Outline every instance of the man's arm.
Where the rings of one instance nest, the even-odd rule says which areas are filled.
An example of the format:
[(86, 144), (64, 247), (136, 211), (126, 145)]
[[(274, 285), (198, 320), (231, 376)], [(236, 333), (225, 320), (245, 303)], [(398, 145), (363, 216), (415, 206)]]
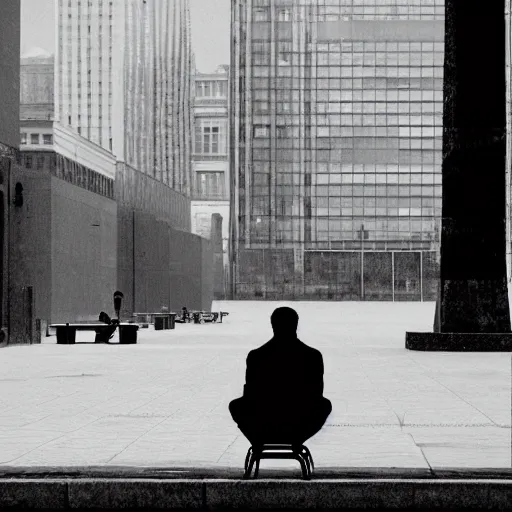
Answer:
[(252, 351), (250, 351), (247, 357), (246, 362), (246, 375), (243, 395), (245, 399), (246, 398), (250, 398), (255, 392), (254, 387), (254, 371), (252, 361), (252, 356), (251, 358)]
[(323, 376), (324, 374), (324, 367), (322, 354), (318, 350), (317, 357), (315, 363), (315, 367), (314, 371), (313, 378), (312, 394), (314, 398), (318, 398), (323, 396), (324, 384)]

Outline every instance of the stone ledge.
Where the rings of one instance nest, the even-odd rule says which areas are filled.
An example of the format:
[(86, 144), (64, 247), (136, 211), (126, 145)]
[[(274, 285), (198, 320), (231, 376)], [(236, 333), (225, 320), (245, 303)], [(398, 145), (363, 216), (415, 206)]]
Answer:
[(68, 500), (67, 495), (68, 486), (66, 480), (53, 480), (51, 481), (39, 479), (29, 480), (7, 479), (0, 479), (0, 510), (12, 508), (25, 509), (54, 510), (62, 510), (66, 508)]
[(512, 508), (512, 480), (386, 479), (290, 480), (221, 480), (197, 480), (139, 479), (57, 479), (53, 480), (15, 479), (0, 479), (0, 508), (29, 508), (42, 510), (87, 509), (118, 510), (127, 508), (138, 509), (198, 510), (257, 509), (305, 510), (310, 509), (365, 509), (369, 508), (423, 510), (467, 509), (506, 510)]
[(204, 504), (204, 483), (200, 480), (161, 480), (133, 479), (76, 479), (67, 482), (69, 499), (69, 507), (75, 509), (88, 508), (113, 510), (130, 508), (157, 509), (172, 509), (177, 510), (202, 508)]
[(406, 341), (405, 345), (406, 349), (421, 351), (454, 351), (467, 352), (471, 351), (478, 352), (512, 352), (512, 333), (446, 333), (424, 332), (406, 332)]

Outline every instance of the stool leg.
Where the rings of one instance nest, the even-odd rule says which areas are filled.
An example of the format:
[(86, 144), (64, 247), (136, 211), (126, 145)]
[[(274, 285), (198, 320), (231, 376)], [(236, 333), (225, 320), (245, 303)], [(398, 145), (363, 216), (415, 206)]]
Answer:
[(257, 460), (259, 465), (259, 456), (260, 452), (253, 448), (248, 467), (245, 473), (244, 478), (246, 479), (250, 478), (254, 464)]
[(308, 480), (310, 477), (310, 475), (308, 471), (308, 468), (305, 461), (303, 456), (301, 454), (297, 454), (297, 459), (299, 462), (301, 466), (303, 479)]
[(254, 462), (254, 453), (252, 453), (250, 457), (249, 462), (244, 474), (244, 479), (249, 479), (252, 471), (252, 469)]
[(310, 459), (308, 456), (308, 452), (306, 447), (302, 445), (301, 447), (296, 450), (296, 454), (303, 459), (304, 462), (306, 466), (308, 476), (309, 475), (311, 475), (311, 470)]
[(253, 451), (252, 446), (251, 446), (248, 451), (246, 457), (244, 467), (245, 471), (247, 471), (248, 465)]
[(257, 460), (256, 459), (256, 464), (254, 476), (255, 479), (258, 478), (259, 472), (260, 460), (259, 456)]
[(309, 460), (311, 466), (314, 471), (314, 462), (311, 453), (307, 447), (303, 445), (302, 448), (304, 451), (306, 455), (306, 456)]
[(308, 475), (311, 475), (311, 466), (310, 461), (307, 455), (303, 455), (304, 460), (307, 468)]

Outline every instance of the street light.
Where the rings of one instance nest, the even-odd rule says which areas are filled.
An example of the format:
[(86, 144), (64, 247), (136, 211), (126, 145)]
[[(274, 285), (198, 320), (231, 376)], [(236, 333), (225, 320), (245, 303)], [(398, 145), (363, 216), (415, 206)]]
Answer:
[(368, 238), (368, 231), (364, 229), (364, 225), (362, 222), (359, 232), (359, 236), (361, 240), (361, 263), (360, 274), (361, 284), (360, 282), (361, 290), (361, 300), (364, 300), (364, 240)]

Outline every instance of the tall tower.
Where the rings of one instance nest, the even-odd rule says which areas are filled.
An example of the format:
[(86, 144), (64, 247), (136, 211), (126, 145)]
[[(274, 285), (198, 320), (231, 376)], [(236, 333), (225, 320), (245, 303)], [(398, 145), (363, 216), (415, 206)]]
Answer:
[(435, 253), (436, 220), (441, 214), (442, 92), (444, 37), (444, 0), (405, 2), (386, 0), (377, 2), (334, 0), (327, 3), (304, 0), (232, 0), (231, 127), (231, 250), (235, 296), (261, 298), (307, 298), (349, 300), (434, 300), (438, 275)]
[(97, 0), (81, 1), (57, 0), (56, 103), (56, 121), (72, 128), (88, 139), (113, 152), (118, 160), (169, 185), (180, 192), (190, 194), (191, 154), (191, 89), (192, 61), (190, 35), (190, 17), (188, 0)]
[(113, 118), (114, 78), (114, 62), (113, 55), (116, 42), (114, 38), (114, 23), (118, 21), (116, 14), (117, 2), (96, 0), (88, 1), (55, 0), (57, 29), (55, 77), (55, 121), (76, 131), (82, 136), (109, 150), (113, 151), (113, 126), (116, 122)]

